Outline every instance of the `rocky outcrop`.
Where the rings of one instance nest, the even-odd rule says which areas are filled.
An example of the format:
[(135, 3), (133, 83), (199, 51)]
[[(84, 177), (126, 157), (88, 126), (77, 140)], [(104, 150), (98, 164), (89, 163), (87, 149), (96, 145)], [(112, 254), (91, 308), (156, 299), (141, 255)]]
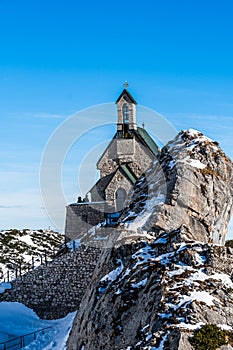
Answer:
[(181, 133), (164, 148), (153, 165), (137, 183), (131, 201), (122, 216), (120, 221), (121, 233), (114, 247), (103, 251), (95, 270), (90, 288), (87, 292), (82, 301), (67, 344), (67, 350), (95, 350), (99, 349), (112, 350), (157, 349), (189, 350), (193, 349), (189, 341), (195, 329), (206, 323), (214, 323), (226, 329), (233, 329), (233, 293), (232, 272), (233, 254), (232, 249), (221, 246), (226, 240), (226, 229), (232, 210), (233, 165), (230, 159), (226, 157), (217, 144), (196, 131), (190, 130)]
[[(80, 349), (90, 350), (99, 349), (176, 349), (183, 350), (192, 349), (188, 340), (194, 330), (202, 324), (209, 323), (217, 324), (226, 329), (233, 327), (233, 284), (231, 278), (232, 273), (233, 255), (231, 249), (202, 243), (176, 243), (176, 233), (172, 236), (169, 234), (152, 243), (144, 242), (113, 248), (110, 254), (106, 251), (102, 256), (92, 282), (92, 286), (83, 300), (68, 342), (67, 350)], [(103, 272), (102, 267), (105, 262), (110, 267), (111, 271), (103, 276), (107, 269)]]
[(231, 215), (233, 199), (233, 168), (231, 160), (225, 155), (216, 142), (210, 140), (198, 131), (189, 130), (180, 132), (175, 139), (170, 142), (162, 149), (161, 153), (142, 179), (136, 186), (133, 199), (126, 210), (121, 221), (129, 228), (148, 233), (155, 237), (159, 236), (161, 233), (179, 229), (182, 233), (182, 240), (194, 240), (208, 243), (224, 244), (227, 233), (227, 225)]

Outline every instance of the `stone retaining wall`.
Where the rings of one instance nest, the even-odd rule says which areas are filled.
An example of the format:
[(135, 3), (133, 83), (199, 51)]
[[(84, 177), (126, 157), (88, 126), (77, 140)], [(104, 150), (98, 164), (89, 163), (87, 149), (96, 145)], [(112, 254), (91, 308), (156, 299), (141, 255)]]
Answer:
[(75, 203), (67, 206), (66, 211), (66, 215), (65, 236), (67, 241), (71, 240), (76, 239), (84, 234), (82, 233), (87, 233), (91, 228), (101, 222), (105, 220), (105, 203)]
[(92, 247), (80, 246), (77, 251), (67, 253), (61, 256), (56, 258), (46, 266), (42, 265), (10, 283), (12, 284), (12, 290), (7, 290), (2, 294), (0, 294), (0, 301), (20, 302), (33, 309), (41, 318), (52, 319), (61, 318), (65, 316), (70, 312), (77, 310), (84, 294), (90, 282), (100, 254), (100, 249)]

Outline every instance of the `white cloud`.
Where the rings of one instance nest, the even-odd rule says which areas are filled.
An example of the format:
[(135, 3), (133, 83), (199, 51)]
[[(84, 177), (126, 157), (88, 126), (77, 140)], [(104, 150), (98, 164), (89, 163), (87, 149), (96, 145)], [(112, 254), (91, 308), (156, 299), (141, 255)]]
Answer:
[(43, 112), (39, 113), (31, 114), (28, 114), (36, 118), (40, 118), (53, 119), (64, 119), (64, 116), (62, 115), (55, 114)]

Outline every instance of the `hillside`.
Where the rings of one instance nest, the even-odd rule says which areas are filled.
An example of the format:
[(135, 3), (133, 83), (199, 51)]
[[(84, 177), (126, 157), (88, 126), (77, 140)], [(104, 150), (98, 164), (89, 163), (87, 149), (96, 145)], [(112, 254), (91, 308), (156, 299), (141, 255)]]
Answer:
[(50, 260), (64, 241), (64, 236), (57, 232), (49, 230), (35, 230), (23, 229), (25, 230), (10, 229), (12, 230), (0, 231), (0, 249), (1, 253), (0, 258), (0, 280), (7, 277), (7, 271), (10, 271), (10, 275), (14, 275), (17, 269), (19, 274), (21, 268), (21, 273), (22, 273), (32, 268), (32, 265), (37, 266), (42, 262), (45, 262), (45, 259)]

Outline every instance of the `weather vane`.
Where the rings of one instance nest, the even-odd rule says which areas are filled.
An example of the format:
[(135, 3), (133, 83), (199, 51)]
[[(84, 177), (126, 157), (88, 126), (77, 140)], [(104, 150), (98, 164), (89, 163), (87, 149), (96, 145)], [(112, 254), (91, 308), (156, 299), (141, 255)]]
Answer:
[(124, 84), (125, 85), (123, 85), (126, 90), (129, 86), (128, 82), (126, 80)]

